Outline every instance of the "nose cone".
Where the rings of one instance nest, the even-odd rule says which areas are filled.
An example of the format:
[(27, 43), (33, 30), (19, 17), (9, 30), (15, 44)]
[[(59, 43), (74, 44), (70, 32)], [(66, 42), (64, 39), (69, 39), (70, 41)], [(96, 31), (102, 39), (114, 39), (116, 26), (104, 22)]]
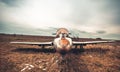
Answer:
[(61, 53), (66, 52), (68, 52), (70, 50), (71, 46), (69, 40), (68, 40), (64, 38), (60, 40), (59, 43), (60, 47), (57, 48), (57, 52)]
[(61, 39), (60, 41), (60, 45), (63, 47), (65, 47), (70, 44), (68, 40), (66, 39)]

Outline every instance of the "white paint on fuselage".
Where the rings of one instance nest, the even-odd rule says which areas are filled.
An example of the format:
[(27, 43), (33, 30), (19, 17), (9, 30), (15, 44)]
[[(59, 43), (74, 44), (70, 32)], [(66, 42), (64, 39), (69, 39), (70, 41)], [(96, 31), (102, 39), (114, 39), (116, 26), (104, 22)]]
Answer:
[[(59, 51), (65, 50), (68, 51), (71, 49), (72, 45), (72, 39), (68, 37), (65, 37), (68, 35), (64, 34), (59, 34), (59, 37), (53, 40), (55, 41), (53, 43), (56, 50)], [(67, 47), (63, 47), (60, 43), (60, 42), (62, 38), (66, 39), (69, 43), (69, 44), (65, 46)]]

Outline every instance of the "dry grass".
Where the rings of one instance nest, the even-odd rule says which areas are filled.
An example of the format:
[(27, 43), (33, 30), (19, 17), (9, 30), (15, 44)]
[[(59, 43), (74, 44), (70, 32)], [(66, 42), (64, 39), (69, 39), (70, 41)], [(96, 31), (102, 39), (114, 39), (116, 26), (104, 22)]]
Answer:
[[(103, 44), (90, 45), (84, 46), (84, 51), (82, 51), (79, 49), (74, 50), (69, 53), (65, 55), (64, 59), (61, 58), (61, 55), (55, 52), (54, 49), (45, 49), (43, 50), (38, 46), (21, 45), (15, 44), (14, 45), (9, 43), (11, 41), (49, 41), (53, 40), (53, 37), (30, 36), (16, 35), (2, 35), (1, 33), (0, 38), (0, 72), (120, 72), (120, 42), (115, 43)], [(79, 39), (83, 41), (90, 40), (95, 40), (93, 39)], [(51, 46), (50, 48), (52, 48)]]

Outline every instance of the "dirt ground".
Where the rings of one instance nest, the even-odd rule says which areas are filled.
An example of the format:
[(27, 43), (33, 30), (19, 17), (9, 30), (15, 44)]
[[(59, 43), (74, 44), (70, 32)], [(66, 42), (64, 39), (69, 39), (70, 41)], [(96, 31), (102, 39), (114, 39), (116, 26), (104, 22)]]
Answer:
[[(41, 49), (41, 47), (33, 45), (32, 46), (28, 45), (12, 44), (11, 44), (8, 42), (15, 41), (29, 41), (33, 42), (46, 41), (51, 41), (55, 38), (51, 37), (37, 36), (19, 35), (12, 35), (0, 34), (0, 72), (120, 72), (120, 42), (119, 40), (113, 43), (106, 43), (102, 44), (90, 45), (84, 46), (84, 49), (80, 49), (79, 47), (75, 49), (73, 49), (62, 58), (62, 56), (54, 50), (52, 46), (49, 46), (44, 49)], [(74, 39), (72, 40), (84, 41), (88, 41), (95, 40), (97, 39), (84, 39), (80, 38), (82, 39)]]

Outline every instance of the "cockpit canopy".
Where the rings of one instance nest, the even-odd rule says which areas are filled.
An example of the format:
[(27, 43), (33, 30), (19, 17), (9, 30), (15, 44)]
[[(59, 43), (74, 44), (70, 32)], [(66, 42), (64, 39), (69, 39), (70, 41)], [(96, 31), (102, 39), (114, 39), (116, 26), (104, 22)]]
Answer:
[(66, 37), (69, 36), (69, 31), (65, 28), (62, 28), (58, 29), (56, 33), (56, 37), (60, 37), (58, 36), (62, 35), (62, 37)]

